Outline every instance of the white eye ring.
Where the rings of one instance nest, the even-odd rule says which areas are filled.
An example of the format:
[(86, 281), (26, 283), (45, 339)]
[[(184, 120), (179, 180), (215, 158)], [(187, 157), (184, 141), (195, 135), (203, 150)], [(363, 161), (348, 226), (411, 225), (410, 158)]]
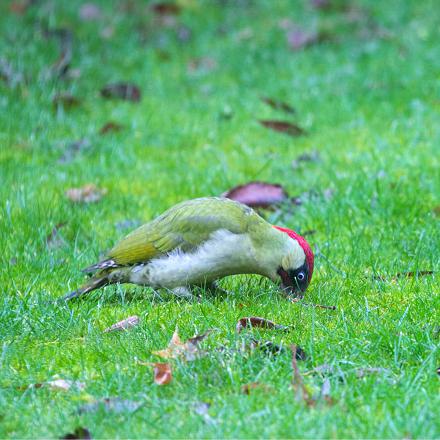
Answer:
[(297, 278), (299, 281), (303, 281), (305, 279), (305, 275), (304, 272), (299, 272), (297, 276)]

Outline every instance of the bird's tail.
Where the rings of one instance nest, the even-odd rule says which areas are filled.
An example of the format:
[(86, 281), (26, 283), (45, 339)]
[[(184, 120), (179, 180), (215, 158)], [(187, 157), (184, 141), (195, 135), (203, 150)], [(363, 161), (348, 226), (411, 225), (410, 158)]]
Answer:
[(67, 301), (81, 296), (86, 294), (96, 289), (97, 289), (113, 283), (109, 279), (108, 274), (102, 274), (102, 273), (90, 279), (85, 285), (61, 298), (61, 300)]
[(78, 289), (72, 292), (61, 298), (61, 300), (67, 301), (81, 296), (86, 294), (96, 289), (112, 284), (119, 283), (123, 283), (130, 282), (130, 277), (131, 267), (110, 267), (106, 265), (105, 267), (100, 270), (88, 280), (88, 282)]

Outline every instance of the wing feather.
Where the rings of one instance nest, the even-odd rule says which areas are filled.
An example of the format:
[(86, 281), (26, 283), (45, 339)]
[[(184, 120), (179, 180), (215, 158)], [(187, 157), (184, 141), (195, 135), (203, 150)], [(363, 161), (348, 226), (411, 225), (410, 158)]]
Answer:
[(116, 244), (108, 254), (108, 258), (113, 260), (119, 265), (130, 265), (142, 262), (146, 262), (154, 258), (168, 253), (177, 248), (189, 251), (201, 245), (214, 232), (220, 229), (224, 229), (237, 234), (246, 232), (250, 224), (256, 221), (265, 221), (250, 208), (228, 199), (220, 198), (202, 198), (183, 202), (173, 207), (152, 221), (138, 228)]

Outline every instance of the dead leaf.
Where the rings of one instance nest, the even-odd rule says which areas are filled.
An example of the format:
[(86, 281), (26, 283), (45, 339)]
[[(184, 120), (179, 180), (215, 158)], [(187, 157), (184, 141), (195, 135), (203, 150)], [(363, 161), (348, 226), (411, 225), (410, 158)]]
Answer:
[(329, 35), (323, 32), (307, 31), (296, 26), (290, 29), (287, 33), (287, 41), (290, 49), (296, 51), (303, 49), (330, 39)]
[(273, 120), (259, 120), (258, 122), (263, 126), (272, 130), (286, 134), (290, 136), (295, 137), (300, 136), (305, 134), (304, 130), (296, 124), (285, 121)]
[(284, 102), (267, 97), (262, 97), (261, 100), (272, 108), (276, 110), (280, 110), (285, 112), (288, 113), (293, 114), (295, 113), (295, 109), (288, 104)]
[(69, 433), (60, 438), (63, 440), (91, 440), (92, 438), (90, 431), (86, 428), (82, 427), (77, 427), (73, 433)]
[(124, 126), (118, 123), (111, 121), (109, 121), (100, 128), (99, 133), (102, 135), (112, 132), (117, 132), (121, 131), (124, 127)]
[(288, 195), (282, 186), (278, 184), (273, 184), (255, 181), (246, 184), (237, 186), (222, 194), (222, 197), (237, 201), (253, 208), (267, 208), (273, 205), (279, 204), (287, 199)]
[(236, 325), (236, 332), (239, 333), (245, 329), (248, 328), (256, 327), (268, 329), (272, 329), (285, 331), (291, 328), (289, 326), (279, 325), (274, 322), (264, 318), (258, 317), (244, 317), (240, 318)]
[(169, 363), (154, 363), (150, 364), (154, 367), (154, 382), (158, 385), (165, 385), (170, 383), (172, 379), (172, 376), (171, 367)]
[(201, 357), (206, 354), (198, 348), (198, 344), (214, 331), (214, 329), (210, 329), (201, 335), (197, 335), (189, 339), (184, 343), (180, 340), (177, 329), (173, 334), (173, 335), (167, 348), (159, 351), (154, 351), (153, 354), (161, 357), (167, 359), (173, 359), (182, 358), (187, 361), (192, 361)]
[(112, 397), (100, 399), (84, 405), (79, 408), (79, 413), (97, 412), (100, 408), (104, 408), (106, 411), (118, 413), (127, 412), (134, 412), (142, 406), (142, 403), (135, 401), (126, 399), (122, 399), (118, 397)]
[(292, 357), (292, 368), (293, 372), (292, 383), (293, 388), (297, 400), (301, 400), (305, 402), (307, 406), (314, 406), (315, 403), (305, 385), (297, 364), (297, 345), (291, 345)]
[(52, 102), (54, 109), (54, 110), (58, 110), (60, 108), (69, 109), (80, 106), (80, 100), (76, 97), (72, 95), (69, 93), (58, 93), (53, 97)]
[(67, 190), (65, 194), (67, 198), (73, 202), (78, 203), (93, 203), (97, 202), (103, 198), (107, 193), (107, 189), (103, 188), (101, 189), (97, 187), (93, 184), (87, 184), (82, 187), (78, 188), (72, 188)]
[(272, 389), (273, 388), (265, 384), (258, 382), (253, 382), (246, 384), (242, 385), (240, 389), (243, 394), (250, 395), (253, 390), (260, 390), (266, 392), (271, 391)]
[(58, 161), (60, 163), (69, 163), (81, 152), (90, 148), (91, 147), (91, 143), (88, 138), (84, 138), (77, 141), (71, 142), (66, 148), (63, 154)]
[(94, 21), (99, 20), (102, 16), (102, 12), (99, 6), (93, 3), (85, 3), (80, 7), (79, 12), (79, 18), (84, 21)]
[(160, 3), (155, 3), (151, 5), (151, 9), (158, 15), (177, 15), (181, 12), (181, 8), (178, 4), (170, 2), (158, 2)]
[(134, 315), (116, 323), (109, 327), (104, 330), (104, 333), (108, 333), (110, 332), (127, 330), (139, 324), (139, 317), (135, 315)]
[(434, 207), (432, 211), (433, 212), (435, 216), (440, 216), (440, 205), (437, 205), (439, 206)]
[(108, 99), (119, 99), (126, 100), (134, 102), (139, 102), (141, 98), (141, 91), (136, 85), (128, 83), (120, 82), (112, 83), (105, 86), (100, 90), (101, 96)]
[(59, 235), (59, 230), (64, 227), (67, 223), (68, 222), (60, 222), (54, 226), (51, 232), (47, 235), (46, 239), (46, 243), (48, 247), (52, 249), (60, 247), (65, 243), (64, 239)]
[(366, 367), (364, 368), (360, 368), (356, 370), (356, 377), (359, 378), (363, 378), (370, 375), (387, 375), (387, 376), (392, 374), (391, 370), (385, 368), (379, 367)]

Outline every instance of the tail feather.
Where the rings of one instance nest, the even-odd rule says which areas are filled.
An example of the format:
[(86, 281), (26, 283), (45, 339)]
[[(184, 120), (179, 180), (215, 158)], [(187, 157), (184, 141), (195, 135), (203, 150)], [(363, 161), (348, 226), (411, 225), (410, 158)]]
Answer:
[(61, 298), (61, 300), (68, 301), (74, 298), (76, 298), (88, 293), (94, 290), (105, 286), (112, 283), (109, 280), (107, 274), (98, 278), (93, 278), (85, 285), (75, 291), (71, 292), (65, 296)]

